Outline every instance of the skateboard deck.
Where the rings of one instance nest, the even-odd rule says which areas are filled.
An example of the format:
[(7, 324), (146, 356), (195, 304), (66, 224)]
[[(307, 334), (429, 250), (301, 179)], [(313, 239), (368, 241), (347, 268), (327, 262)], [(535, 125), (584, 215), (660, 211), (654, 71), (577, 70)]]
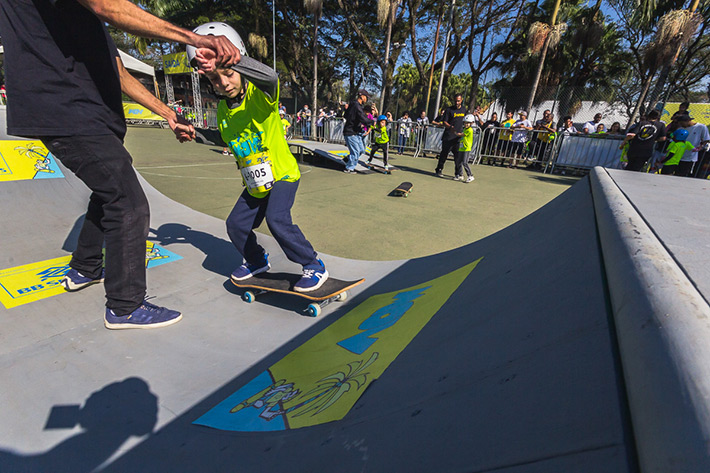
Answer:
[(374, 163), (369, 163), (365, 162), (364, 165), (370, 169), (373, 170), (386, 174), (391, 174), (394, 168), (390, 166), (390, 167), (391, 168), (387, 169), (382, 165), (381, 165)]
[(391, 193), (392, 196), (396, 196), (407, 197), (410, 192), (411, 192), (413, 188), (413, 184), (410, 182), (403, 182), (394, 189)]
[(321, 287), (314, 291), (304, 293), (293, 290), (294, 285), (301, 278), (301, 274), (285, 273), (273, 273), (265, 272), (242, 281), (237, 281), (230, 279), (236, 287), (247, 289), (242, 297), (243, 301), (250, 303), (255, 301), (257, 295), (269, 292), (274, 292), (293, 295), (316, 302), (307, 307), (305, 311), (313, 317), (320, 315), (322, 307), (336, 301), (344, 301), (347, 297), (348, 290), (362, 283), (364, 279), (345, 281), (330, 277), (326, 281)]

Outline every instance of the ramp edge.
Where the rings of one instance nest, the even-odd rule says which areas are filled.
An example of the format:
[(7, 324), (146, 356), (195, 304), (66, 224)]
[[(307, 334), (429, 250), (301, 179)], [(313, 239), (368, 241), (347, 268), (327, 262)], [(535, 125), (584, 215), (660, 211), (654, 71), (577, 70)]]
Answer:
[(699, 292), (616, 184), (605, 169), (598, 167), (592, 170), (590, 181), (602, 253), (609, 289), (621, 360), (626, 386), (640, 468), (644, 472), (687, 472), (710, 471), (710, 307)]

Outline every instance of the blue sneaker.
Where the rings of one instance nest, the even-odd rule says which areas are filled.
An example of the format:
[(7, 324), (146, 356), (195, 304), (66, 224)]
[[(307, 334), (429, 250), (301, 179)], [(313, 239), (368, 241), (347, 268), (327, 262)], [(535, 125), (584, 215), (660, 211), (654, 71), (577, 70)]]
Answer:
[(138, 308), (128, 315), (118, 316), (110, 309), (106, 307), (105, 316), (105, 327), (109, 329), (148, 329), (164, 327), (176, 323), (181, 320), (182, 316), (180, 312), (157, 306), (145, 301)]
[(294, 291), (304, 293), (314, 291), (321, 287), (328, 278), (329, 275), (322, 261), (318, 259), (318, 265), (313, 265), (305, 266), (303, 270), (303, 274), (301, 278), (294, 286)]
[(71, 268), (60, 281), (67, 291), (77, 291), (90, 285), (103, 282), (105, 277), (105, 270), (102, 268), (100, 277), (96, 279), (92, 279), (83, 275), (75, 269)]
[(249, 278), (255, 275), (268, 271), (271, 267), (268, 261), (268, 254), (265, 253), (262, 261), (257, 264), (244, 263), (231, 274), (231, 279), (235, 281), (241, 281)]

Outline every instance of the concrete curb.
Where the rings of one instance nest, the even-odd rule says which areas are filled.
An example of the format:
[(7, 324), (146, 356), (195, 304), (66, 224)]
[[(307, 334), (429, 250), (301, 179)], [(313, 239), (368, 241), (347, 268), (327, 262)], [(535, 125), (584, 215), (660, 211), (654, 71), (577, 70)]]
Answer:
[(644, 472), (689, 472), (710, 471), (710, 308), (688, 278), (606, 171), (598, 166), (590, 174), (593, 199), (602, 251), (631, 415), (640, 468)]

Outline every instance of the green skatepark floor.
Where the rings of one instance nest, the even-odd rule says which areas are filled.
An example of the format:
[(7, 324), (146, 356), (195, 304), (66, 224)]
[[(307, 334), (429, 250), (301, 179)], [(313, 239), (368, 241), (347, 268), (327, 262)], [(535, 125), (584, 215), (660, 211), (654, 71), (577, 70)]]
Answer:
[[(471, 166), (476, 180), (467, 184), (453, 180), (453, 160), (448, 160), (444, 172), (446, 178), (436, 178), (433, 173), (436, 162), (433, 156), (414, 158), (410, 155), (395, 155), (391, 156), (391, 163), (399, 169), (390, 175), (378, 173), (351, 175), (329, 166), (312, 162), (307, 158), (300, 165), (302, 179), (292, 212), (293, 218), (317, 251), (346, 258), (366, 260), (397, 260), (429, 255), (456, 248), (494, 233), (510, 225), (546, 204), (576, 182), (579, 178), (483, 165)], [(130, 126), (125, 143), (134, 159), (134, 165), (147, 181), (168, 197), (196, 210), (221, 219), (226, 218), (243, 188), (233, 157), (222, 155), (220, 147), (191, 142), (180, 145), (169, 130)], [(388, 193), (403, 181), (411, 181), (414, 186), (409, 198), (389, 197)], [(264, 223), (257, 231), (270, 234)]]

